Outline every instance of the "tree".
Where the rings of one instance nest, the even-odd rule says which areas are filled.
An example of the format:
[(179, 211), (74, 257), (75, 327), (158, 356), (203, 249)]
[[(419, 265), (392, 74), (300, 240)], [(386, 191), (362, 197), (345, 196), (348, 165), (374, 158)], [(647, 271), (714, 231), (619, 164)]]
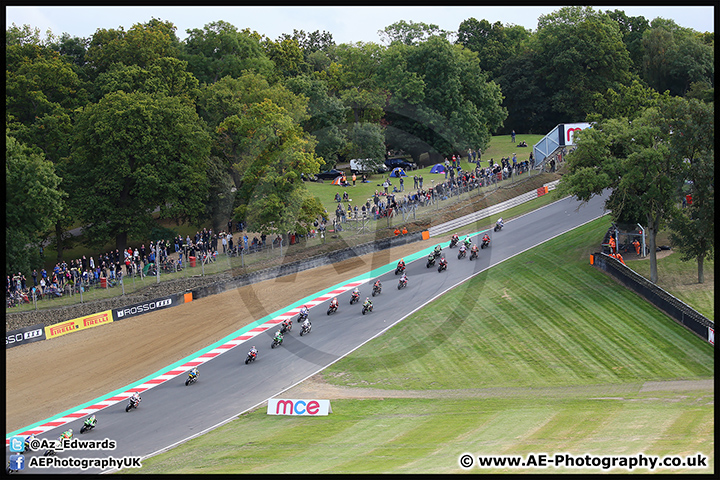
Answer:
[(540, 57), (536, 70), (531, 73), (537, 76), (540, 71), (544, 72), (542, 78), (544, 89), (550, 95), (545, 100), (556, 115), (554, 122), (546, 127), (553, 128), (556, 124), (584, 120), (587, 113), (592, 111), (593, 103), (592, 92), (605, 92), (609, 88), (617, 88), (621, 84), (629, 84), (631, 62), (617, 23), (605, 14), (595, 11), (590, 7), (564, 7), (553, 13), (539, 16), (537, 33), (533, 38), (533, 47)]
[(180, 45), (175, 33), (176, 27), (170, 22), (164, 22), (157, 19), (153, 19), (146, 23), (133, 25), (126, 33), (122, 27), (118, 29), (98, 29), (90, 40), (85, 57), (95, 76), (110, 69), (113, 64), (121, 63), (128, 66), (133, 65), (145, 68), (162, 57), (178, 57)]
[(99, 246), (114, 238), (117, 249), (125, 249), (128, 236), (145, 234), (152, 229), (154, 211), (159, 208), (159, 217), (197, 222), (202, 214), (207, 197), (206, 164), (210, 146), (210, 139), (192, 105), (179, 98), (135, 92), (129, 93), (119, 91), (107, 95), (96, 104), (88, 105), (78, 116), (72, 153), (73, 187), (84, 193), (77, 200), (88, 245)]
[(51, 228), (60, 215), (64, 193), (60, 188), (61, 179), (56, 174), (52, 162), (45, 160), (43, 155), (19, 142), (6, 134), (6, 272), (27, 271), (37, 260), (37, 252), (42, 240), (42, 233)]
[(656, 250), (656, 236), (669, 218), (675, 204), (677, 179), (681, 178), (682, 160), (670, 154), (669, 133), (664, 127), (661, 105), (646, 110), (631, 122), (627, 118), (607, 119), (598, 122), (592, 127), (576, 133), (576, 150), (567, 156), (567, 173), (561, 180), (559, 188), (561, 194), (569, 194), (584, 202), (608, 189), (613, 190), (606, 202), (606, 208), (611, 211), (613, 218), (644, 218), (645, 229), (648, 234), (650, 253), (650, 280), (655, 284), (658, 278)]
[(301, 75), (286, 80), (286, 87), (296, 95), (302, 95), (308, 99), (308, 105), (307, 110), (308, 118), (300, 123), (304, 131), (315, 137), (317, 144), (315, 148), (315, 153), (324, 159), (326, 166), (330, 167), (339, 161), (339, 155), (343, 151), (347, 141), (345, 133), (346, 115), (346, 109), (341, 100), (334, 96), (330, 95), (327, 82), (308, 75)]
[(624, 117), (631, 120), (642, 113), (648, 107), (656, 106), (661, 97), (656, 91), (649, 87), (644, 87), (640, 81), (635, 79), (630, 86), (620, 85), (615, 89), (610, 87), (605, 93), (597, 92), (593, 93), (594, 105), (593, 114), (589, 117), (592, 121), (601, 118), (617, 118)]
[(238, 31), (236, 27), (224, 21), (210, 22), (202, 29), (192, 29), (187, 31), (188, 37), (182, 46), (180, 58), (189, 62), (189, 69), (201, 83), (211, 84), (226, 76), (239, 77), (247, 70), (269, 79), (273, 73), (273, 62), (269, 59), (256, 36), (244, 31)]
[(683, 261), (697, 260), (698, 269), (698, 283), (704, 283), (704, 259), (713, 257), (714, 249), (714, 103), (709, 104), (696, 100), (687, 100), (675, 97), (669, 100), (662, 112), (665, 122), (664, 128), (671, 132), (669, 143), (671, 156), (683, 159), (681, 183), (688, 190), (678, 189), (681, 196), (686, 190), (691, 196), (691, 202), (684, 208), (679, 208), (674, 211), (669, 224), (671, 231), (670, 237), (674, 247), (681, 253)]
[(365, 165), (368, 168), (374, 169), (380, 166), (385, 160), (385, 152), (384, 133), (380, 125), (373, 123), (357, 123), (348, 131), (348, 143), (345, 150), (346, 158), (373, 159)]
[(651, 27), (644, 32), (642, 37), (643, 55), (641, 72), (644, 80), (659, 93), (669, 89), (670, 94), (681, 96), (685, 95), (693, 82), (704, 82), (714, 85), (714, 44), (706, 42), (704, 36), (691, 29), (680, 27), (671, 20), (656, 18), (651, 23)]
[(519, 54), (521, 46), (530, 36), (530, 32), (522, 26), (503, 26), (499, 21), (492, 24), (485, 19), (478, 21), (473, 17), (462, 22), (459, 27), (456, 43), (462, 45), (466, 48), (477, 53), (481, 69), (487, 72), (491, 79), (495, 79), (503, 73), (503, 63)]
[(395, 43), (388, 47), (383, 55), (377, 83), (386, 90), (388, 97), (385, 119), (387, 123), (386, 140), (389, 147), (408, 151), (417, 162), (421, 153), (428, 152), (443, 155), (455, 152), (466, 152), (468, 148), (485, 148), (493, 131), (500, 127), (508, 114), (500, 105), (502, 98), (498, 85), (488, 80), (486, 74), (480, 69), (477, 54), (459, 45), (452, 45), (446, 40), (436, 36), (417, 46), (408, 46), (401, 43)]
[(237, 190), (235, 220), (245, 220), (248, 227), (265, 234), (287, 233), (287, 231), (305, 228), (300, 212), (302, 207), (312, 205), (306, 202), (308, 196), (303, 183), (300, 179), (300, 173), (312, 174), (317, 173), (322, 162), (313, 152), (314, 143), (301, 129), (284, 108), (267, 99), (261, 102), (245, 105), (240, 113), (227, 118), (218, 127), (218, 149), (227, 164), (232, 165)]
[(433, 36), (439, 36), (446, 39), (450, 33), (440, 29), (438, 25), (428, 24), (421, 22), (416, 23), (412, 21), (408, 22), (401, 20), (377, 32), (386, 44), (399, 43), (406, 45), (418, 45)]

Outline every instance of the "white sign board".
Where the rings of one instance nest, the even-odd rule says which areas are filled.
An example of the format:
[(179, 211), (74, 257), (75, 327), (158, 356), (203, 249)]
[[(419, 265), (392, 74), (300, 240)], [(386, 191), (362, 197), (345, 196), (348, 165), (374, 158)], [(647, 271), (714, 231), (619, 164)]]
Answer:
[(268, 399), (268, 406), (267, 415), (313, 416), (326, 416), (332, 412), (329, 400), (303, 399)]

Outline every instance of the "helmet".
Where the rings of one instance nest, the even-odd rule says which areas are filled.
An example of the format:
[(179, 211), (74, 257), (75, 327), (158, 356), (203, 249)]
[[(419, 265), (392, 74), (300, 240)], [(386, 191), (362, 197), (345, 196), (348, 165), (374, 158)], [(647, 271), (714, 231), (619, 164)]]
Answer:
[(369, 297), (366, 297), (366, 301), (369, 301)]
[(71, 436), (73, 434), (73, 430), (71, 427), (69, 430), (68, 428), (68, 432)]

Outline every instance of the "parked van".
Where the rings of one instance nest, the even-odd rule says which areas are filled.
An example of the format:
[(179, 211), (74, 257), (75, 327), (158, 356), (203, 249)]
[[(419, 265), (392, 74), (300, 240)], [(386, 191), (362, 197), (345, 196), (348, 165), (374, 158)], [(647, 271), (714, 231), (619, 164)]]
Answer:
[(370, 158), (365, 159), (354, 159), (350, 160), (350, 167), (351, 173), (384, 173), (390, 170), (383, 164), (380, 162), (376, 169), (372, 167), (375, 162)]

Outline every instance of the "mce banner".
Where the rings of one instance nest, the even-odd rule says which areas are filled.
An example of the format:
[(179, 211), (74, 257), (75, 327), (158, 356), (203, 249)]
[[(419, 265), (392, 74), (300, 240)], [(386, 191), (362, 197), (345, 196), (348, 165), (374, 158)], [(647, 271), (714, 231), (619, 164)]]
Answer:
[(267, 415), (313, 416), (326, 416), (332, 412), (329, 400), (301, 399), (268, 399), (268, 406)]

